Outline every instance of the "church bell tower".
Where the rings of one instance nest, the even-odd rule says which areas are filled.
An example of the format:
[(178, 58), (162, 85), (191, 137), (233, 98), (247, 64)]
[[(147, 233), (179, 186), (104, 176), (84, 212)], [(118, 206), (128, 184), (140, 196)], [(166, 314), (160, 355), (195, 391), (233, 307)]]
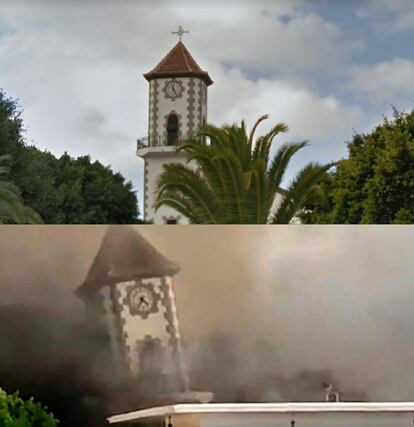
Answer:
[(198, 131), (199, 127), (207, 122), (207, 88), (213, 83), (207, 72), (202, 70), (191, 55), (181, 40), (182, 35), (186, 32), (180, 26), (175, 34), (179, 36), (179, 41), (154, 69), (143, 75), (149, 83), (149, 96), (148, 135), (137, 140), (137, 156), (144, 158), (144, 219), (159, 224), (189, 223), (187, 219), (171, 208), (163, 206), (156, 212), (154, 208), (155, 192), (157, 179), (163, 170), (163, 165), (169, 163), (186, 163), (186, 155), (175, 151), (176, 146), (180, 141), (190, 138)]
[(146, 395), (160, 395), (183, 392), (188, 389), (188, 379), (182, 355), (181, 341), (173, 285), (174, 276), (179, 270), (179, 266), (164, 256), (130, 226), (111, 226), (107, 231), (97, 254), (84, 281), (75, 293), (84, 300), (90, 325), (102, 334), (106, 333), (108, 349), (112, 355), (112, 366), (107, 366), (113, 373), (113, 377), (120, 384), (132, 381), (136, 384), (136, 389), (142, 389)]

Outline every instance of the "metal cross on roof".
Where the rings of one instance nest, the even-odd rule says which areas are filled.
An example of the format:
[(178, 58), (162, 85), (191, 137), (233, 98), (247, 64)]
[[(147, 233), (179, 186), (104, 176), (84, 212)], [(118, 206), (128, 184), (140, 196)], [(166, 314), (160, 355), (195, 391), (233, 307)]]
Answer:
[(189, 33), (189, 31), (183, 29), (183, 28), (180, 24), (177, 30), (178, 31), (172, 31), (172, 35), (173, 34), (178, 36), (180, 41), (181, 41), (182, 36), (187, 33)]

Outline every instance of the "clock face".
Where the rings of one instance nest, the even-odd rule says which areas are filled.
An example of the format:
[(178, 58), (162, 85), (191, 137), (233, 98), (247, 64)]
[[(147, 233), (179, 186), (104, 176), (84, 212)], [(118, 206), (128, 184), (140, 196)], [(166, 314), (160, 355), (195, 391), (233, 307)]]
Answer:
[(184, 88), (182, 85), (179, 81), (171, 81), (166, 83), (165, 92), (167, 96), (168, 97), (174, 100), (182, 95)]
[(130, 294), (130, 306), (132, 310), (138, 314), (147, 314), (153, 310), (154, 304), (154, 295), (152, 291), (146, 287), (140, 286), (132, 290)]

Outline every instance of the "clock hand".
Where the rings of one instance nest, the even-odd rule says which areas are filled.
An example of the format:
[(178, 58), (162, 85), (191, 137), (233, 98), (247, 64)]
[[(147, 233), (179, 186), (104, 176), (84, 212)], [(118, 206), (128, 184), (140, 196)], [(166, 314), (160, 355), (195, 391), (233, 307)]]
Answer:
[(143, 304), (146, 304), (144, 305), (148, 306), (148, 303), (144, 297), (140, 297), (140, 299), (138, 307), (139, 307)]
[(172, 89), (175, 95), (177, 95), (177, 93), (175, 89), (175, 86), (172, 86)]

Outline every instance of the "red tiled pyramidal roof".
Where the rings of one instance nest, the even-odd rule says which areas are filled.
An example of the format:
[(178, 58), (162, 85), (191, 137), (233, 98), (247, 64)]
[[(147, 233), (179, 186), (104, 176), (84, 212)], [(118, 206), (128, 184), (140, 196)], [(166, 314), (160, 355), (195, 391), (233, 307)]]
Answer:
[(164, 77), (198, 77), (204, 80), (207, 86), (211, 85), (213, 82), (206, 71), (202, 70), (191, 55), (183, 43), (180, 40), (161, 61), (154, 69), (143, 75), (149, 81), (155, 78)]
[(132, 280), (138, 278), (145, 278), (167, 276), (171, 276), (175, 274), (179, 271), (179, 266), (175, 263), (171, 261), (159, 252), (131, 226), (110, 226), (107, 231), (103, 239), (99, 250), (90, 268), (84, 281), (76, 291), (76, 295), (80, 296), (93, 292), (106, 285), (112, 285), (124, 281)]

